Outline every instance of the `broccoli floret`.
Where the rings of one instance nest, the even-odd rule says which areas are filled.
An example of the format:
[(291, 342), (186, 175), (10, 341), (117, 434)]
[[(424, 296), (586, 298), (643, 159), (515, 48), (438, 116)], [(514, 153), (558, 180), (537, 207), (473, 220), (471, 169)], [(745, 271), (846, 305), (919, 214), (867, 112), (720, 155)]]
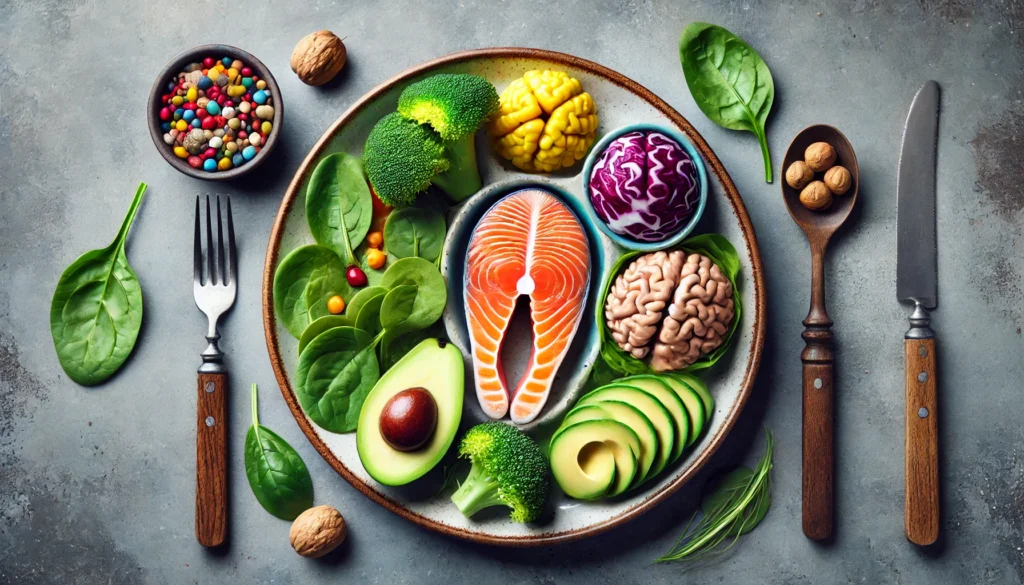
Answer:
[(413, 203), (418, 193), (427, 189), (438, 174), (449, 169), (450, 164), (439, 136), (429, 128), (407, 119), (396, 112), (383, 117), (370, 132), (364, 147), (364, 164), (370, 183), (380, 199), (389, 206), (405, 206)]
[(510, 518), (516, 522), (530, 522), (536, 519), (543, 510), (548, 493), (549, 464), (540, 447), (527, 435), (514, 426), (499, 422), (487, 422), (471, 428), (463, 437), (459, 450), (460, 456), (471, 459), (472, 466), (469, 474), (451, 498), (460, 511), (468, 518), (483, 508), (500, 505), (511, 508)]
[(436, 177), (433, 182), (455, 200), (460, 201), (478, 191), (482, 186), (477, 164), (474, 137), (476, 131), (499, 109), (499, 97), (493, 85), (482, 77), (466, 74), (438, 74), (411, 85), (404, 90), (399, 99), (398, 112), (407, 118), (430, 126), (443, 140), (450, 168)]

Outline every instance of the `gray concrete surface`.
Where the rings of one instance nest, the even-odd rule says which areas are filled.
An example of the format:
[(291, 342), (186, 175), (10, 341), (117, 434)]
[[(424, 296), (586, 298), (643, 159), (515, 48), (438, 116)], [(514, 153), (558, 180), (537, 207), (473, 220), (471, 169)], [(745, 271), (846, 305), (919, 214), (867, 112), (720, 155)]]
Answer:
[[(720, 6), (695, 1), (419, 2), (140, 3), (0, 0), (0, 584), (369, 583), (1019, 583), (1024, 581), (1024, 430), (1020, 407), (1024, 362), (1024, 201), (1019, 182), (1024, 146), (1024, 1), (949, 0), (822, 2), (752, 0)], [(408, 66), (455, 50), (496, 45), (535, 46), (577, 54), (621, 71), (665, 98), (703, 133), (733, 175), (754, 220), (767, 271), (770, 323), (756, 394), (712, 467), (753, 461), (762, 450), (762, 423), (777, 436), (773, 506), (764, 523), (720, 560), (693, 568), (652, 565), (685, 524), (704, 474), (653, 514), (592, 540), (555, 548), (518, 551), (474, 546), (423, 531), (365, 499), (331, 470), (304, 439), (276, 391), (262, 333), (259, 293), (265, 246), (280, 196), (304, 153), (343, 109), (375, 84)], [(773, 71), (778, 95), (768, 134), (777, 167), (794, 133), (810, 123), (831, 123), (845, 131), (857, 149), (862, 171), (861, 205), (829, 256), (828, 293), (838, 341), (838, 522), (834, 543), (812, 544), (800, 532), (800, 331), (808, 300), (809, 262), (806, 244), (781, 203), (778, 184), (766, 186), (754, 137), (721, 129), (702, 116), (686, 90), (676, 51), (679, 33), (692, 20), (714, 21), (734, 30), (760, 51)], [(939, 151), (940, 307), (934, 318), (940, 340), (944, 543), (930, 551), (915, 548), (903, 539), (902, 344), (906, 311), (895, 303), (895, 183), (902, 124), (913, 92), (928, 78), (939, 79), (944, 91)], [(169, 58), (186, 46), (218, 41), (239, 45), (259, 55), (275, 72), (287, 103), (284, 143), (257, 179), (229, 186), (198, 182), (171, 170), (156, 153), (145, 128), (145, 99), (154, 76)], [(222, 328), (233, 371), (232, 544), (217, 555), (200, 549), (193, 538), (194, 380), (204, 321), (193, 305), (188, 283), (193, 196), (206, 193), (234, 196), (243, 279), (236, 308)], [(47, 327), (50, 296), (61, 270), (81, 252), (107, 244), (140, 179), (152, 184), (129, 243), (129, 255), (146, 292), (144, 328), (133, 356), (120, 374), (101, 387), (86, 390), (69, 381), (58, 366)], [(320, 563), (300, 558), (289, 549), (286, 524), (260, 510), (247, 489), (237, 448), (244, 440), (248, 379), (263, 383), (263, 420), (295, 445), (311, 468), (318, 502), (333, 504), (345, 513), (352, 536), (341, 552)], [(303, 86), (288, 69), (289, 52), (300, 37), (323, 27), (348, 37), (349, 63), (339, 84), (320, 90)]]

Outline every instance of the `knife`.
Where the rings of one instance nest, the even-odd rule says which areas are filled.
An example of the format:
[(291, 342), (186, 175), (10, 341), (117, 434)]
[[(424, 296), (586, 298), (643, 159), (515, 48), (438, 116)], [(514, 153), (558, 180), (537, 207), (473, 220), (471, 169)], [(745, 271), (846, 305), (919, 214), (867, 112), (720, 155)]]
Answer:
[(928, 81), (918, 91), (911, 105), (904, 132), (898, 172), (897, 194), (898, 204), (897, 227), (897, 297), (900, 302), (912, 304), (914, 308), (909, 318), (910, 327), (905, 336), (905, 529), (908, 540), (918, 545), (930, 545), (938, 539), (939, 529), (938, 433), (936, 383), (936, 336), (930, 325), (930, 311), (937, 307), (936, 166), (936, 150), (939, 108), (939, 85), (934, 81)]

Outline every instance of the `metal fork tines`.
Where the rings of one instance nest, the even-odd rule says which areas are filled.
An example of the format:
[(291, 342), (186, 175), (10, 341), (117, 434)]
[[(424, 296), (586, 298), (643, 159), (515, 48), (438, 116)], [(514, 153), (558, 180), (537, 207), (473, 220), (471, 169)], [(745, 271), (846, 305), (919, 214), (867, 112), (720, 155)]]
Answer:
[[(218, 319), (234, 305), (237, 289), (237, 260), (232, 215), (229, 197), (226, 204), (227, 241), (224, 240), (220, 200), (218, 195), (216, 206), (216, 228), (217, 242), (214, 248), (210, 196), (206, 197), (205, 263), (202, 242), (202, 234), (200, 214), (200, 199), (197, 195), (196, 203), (194, 249), (194, 296), (197, 307), (208, 317), (209, 323), (206, 338), (209, 344), (202, 354), (203, 364), (200, 368), (199, 372), (214, 373), (223, 372), (223, 354), (219, 349), (217, 343), (219, 336), (217, 329)], [(204, 278), (204, 263), (207, 269)]]

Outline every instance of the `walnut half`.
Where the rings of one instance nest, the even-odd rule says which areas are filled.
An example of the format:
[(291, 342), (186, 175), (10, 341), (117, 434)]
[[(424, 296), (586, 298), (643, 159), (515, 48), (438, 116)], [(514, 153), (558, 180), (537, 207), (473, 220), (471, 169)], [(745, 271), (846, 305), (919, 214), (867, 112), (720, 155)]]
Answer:
[(317, 86), (325, 84), (335, 77), (345, 65), (347, 53), (343, 41), (330, 31), (322, 30), (308, 35), (301, 40), (294, 49), (290, 59), (290, 66), (302, 82), (308, 85)]

